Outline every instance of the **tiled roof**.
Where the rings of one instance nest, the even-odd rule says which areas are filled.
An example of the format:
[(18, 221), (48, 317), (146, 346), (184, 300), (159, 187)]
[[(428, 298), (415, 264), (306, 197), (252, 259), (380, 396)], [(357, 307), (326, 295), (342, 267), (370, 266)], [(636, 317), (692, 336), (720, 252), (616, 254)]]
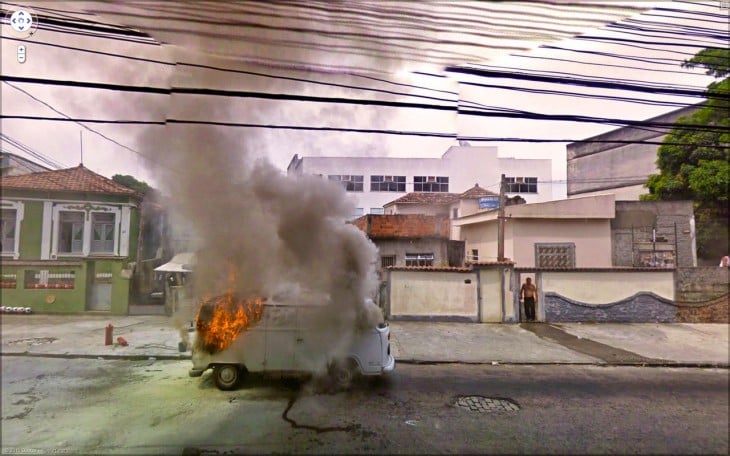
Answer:
[(40, 190), (45, 191), (97, 193), (127, 195), (136, 195), (135, 191), (112, 180), (91, 171), (80, 164), (77, 167), (53, 171), (38, 172), (15, 176), (3, 177), (0, 182), (3, 189)]
[(387, 268), (388, 270), (409, 271), (419, 271), (442, 272), (471, 272), (474, 270), (468, 266), (464, 267), (432, 266), (392, 266)]
[(459, 199), (477, 199), (486, 196), (499, 196), (499, 194), (485, 189), (481, 187), (476, 183), (475, 186), (466, 191), (459, 195)]
[(396, 204), (408, 203), (425, 204), (434, 204), (438, 205), (443, 204), (449, 204), (458, 199), (459, 195), (454, 193), (440, 192), (411, 192), (393, 201), (386, 204), (385, 206)]
[(483, 266), (506, 265), (513, 265), (516, 263), (510, 259), (505, 258), (507, 259), (505, 259), (501, 261), (497, 260), (491, 261), (483, 261), (469, 262), (468, 264), (475, 266)]

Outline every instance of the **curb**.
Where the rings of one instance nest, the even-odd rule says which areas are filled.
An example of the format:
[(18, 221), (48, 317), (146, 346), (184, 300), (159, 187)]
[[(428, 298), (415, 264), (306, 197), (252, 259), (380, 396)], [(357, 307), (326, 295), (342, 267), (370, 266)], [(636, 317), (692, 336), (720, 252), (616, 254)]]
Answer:
[[(662, 368), (705, 368), (730, 369), (730, 363), (696, 362), (674, 362), (670, 361), (656, 362), (582, 362), (560, 361), (475, 361), (451, 360), (430, 360), (407, 358), (401, 359), (396, 357), (396, 364), (419, 365), (443, 365), (450, 364), (484, 366), (587, 366), (610, 367), (639, 367)], [(158, 360), (170, 360), (175, 361), (192, 359), (191, 355), (112, 355), (74, 354), (15, 352), (0, 353), (0, 357), (29, 357), (71, 359), (92, 359), (115, 360), (144, 361), (154, 358)]]
[(676, 368), (707, 368), (730, 369), (730, 363), (696, 362), (675, 362), (671, 361), (653, 362), (592, 362), (570, 361), (473, 361), (451, 360), (430, 360), (408, 359), (400, 359), (396, 358), (396, 363), (415, 365), (431, 365), (452, 364), (471, 365), (498, 366), (502, 365), (529, 366), (588, 366), (611, 367), (653, 367)]
[(132, 360), (130, 361), (147, 360), (154, 358), (157, 360), (190, 360), (192, 355), (106, 355), (102, 354), (98, 355), (86, 354), (77, 354), (67, 353), (63, 354), (55, 353), (41, 353), (19, 352), (11, 352), (9, 353), (0, 353), (0, 357), (30, 357), (49, 358), (72, 359), (92, 359), (115, 360)]

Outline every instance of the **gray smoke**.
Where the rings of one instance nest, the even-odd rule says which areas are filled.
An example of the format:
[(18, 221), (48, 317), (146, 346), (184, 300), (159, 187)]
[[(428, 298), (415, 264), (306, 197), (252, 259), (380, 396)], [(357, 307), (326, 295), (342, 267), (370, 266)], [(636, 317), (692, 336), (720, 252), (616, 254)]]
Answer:
[[(300, 305), (317, 304), (320, 309), (309, 323), (318, 329), (319, 338), (314, 349), (338, 353), (345, 349), (358, 329), (373, 326), (382, 321), (382, 312), (366, 299), (373, 297), (377, 286), (375, 271), (376, 248), (359, 229), (344, 222), (354, 209), (339, 184), (314, 176), (288, 177), (264, 159), (256, 158), (245, 142), (239, 142), (228, 129), (213, 127), (168, 125), (163, 133), (151, 132), (142, 138), (143, 152), (158, 164), (155, 171), (174, 211), (191, 225), (200, 240), (194, 277), (195, 303), (204, 295), (217, 295), (227, 289), (230, 264), (238, 272), (234, 287), (240, 297), (263, 296), (282, 303)], [(192, 320), (193, 314), (176, 319), (181, 323)]]

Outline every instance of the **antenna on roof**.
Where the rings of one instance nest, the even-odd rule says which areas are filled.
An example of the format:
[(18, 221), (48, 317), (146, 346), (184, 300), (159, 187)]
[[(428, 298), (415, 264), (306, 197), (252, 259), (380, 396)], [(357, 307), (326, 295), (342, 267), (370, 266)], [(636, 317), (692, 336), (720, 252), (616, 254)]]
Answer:
[(83, 166), (83, 146), (82, 131), (79, 131), (80, 137), (80, 166)]

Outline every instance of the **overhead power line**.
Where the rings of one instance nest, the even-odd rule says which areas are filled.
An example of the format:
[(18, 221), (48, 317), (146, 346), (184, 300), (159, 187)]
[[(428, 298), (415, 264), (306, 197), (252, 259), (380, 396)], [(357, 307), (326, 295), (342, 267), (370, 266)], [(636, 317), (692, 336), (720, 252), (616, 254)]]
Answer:
[[(0, 139), (10, 145), (27, 155), (51, 168), (55, 169), (66, 168), (67, 165), (54, 159), (47, 155), (37, 151), (24, 144), (18, 140), (9, 136), (4, 133), (0, 133)], [(11, 153), (13, 152), (7, 151)]]
[[(4, 83), (17, 90), (34, 100), (42, 104), (57, 113), (64, 117), (60, 119), (55, 120), (61, 120), (73, 122), (79, 125), (83, 128), (122, 148), (131, 152), (151, 162), (158, 164), (162, 164), (132, 148), (127, 146), (104, 134), (84, 124), (84, 121), (75, 119), (69, 116), (42, 100), (22, 89), (7, 81), (3, 81)], [(169, 169), (173, 169), (164, 165)]]

